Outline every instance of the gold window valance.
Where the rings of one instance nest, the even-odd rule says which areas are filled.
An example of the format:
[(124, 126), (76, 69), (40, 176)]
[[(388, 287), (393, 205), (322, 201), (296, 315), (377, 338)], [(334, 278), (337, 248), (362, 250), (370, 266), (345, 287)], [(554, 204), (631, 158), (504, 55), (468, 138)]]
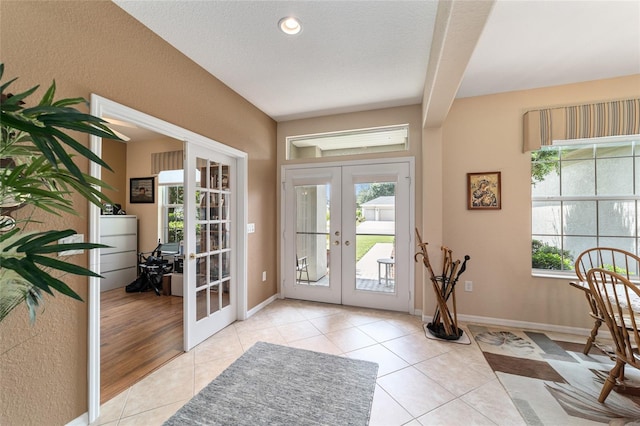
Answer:
[(182, 170), (184, 167), (183, 163), (184, 153), (183, 149), (177, 151), (173, 151), (154, 153), (151, 154), (151, 175), (158, 175), (161, 171), (172, 170)]
[(545, 146), (551, 145), (554, 140), (564, 140), (640, 134), (640, 99), (622, 100), (556, 108), (527, 111), (524, 115), (524, 141), (523, 148), (524, 152), (540, 149)]

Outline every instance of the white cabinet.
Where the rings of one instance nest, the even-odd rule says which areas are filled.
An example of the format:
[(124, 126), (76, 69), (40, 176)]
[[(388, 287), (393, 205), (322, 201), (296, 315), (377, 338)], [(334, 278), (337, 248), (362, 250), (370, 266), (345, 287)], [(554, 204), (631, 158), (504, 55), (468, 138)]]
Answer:
[(101, 274), (104, 278), (101, 281), (101, 291), (124, 287), (134, 281), (137, 277), (137, 216), (131, 215), (102, 215), (100, 218), (100, 242), (111, 247), (101, 249), (100, 256)]

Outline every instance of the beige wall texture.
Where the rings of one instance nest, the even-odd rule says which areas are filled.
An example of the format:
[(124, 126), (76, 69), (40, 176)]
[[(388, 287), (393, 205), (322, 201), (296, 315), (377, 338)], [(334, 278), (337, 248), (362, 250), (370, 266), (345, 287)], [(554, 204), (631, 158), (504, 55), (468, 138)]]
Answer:
[(112, 171), (102, 167), (101, 177), (103, 181), (113, 188), (113, 190), (105, 189), (102, 191), (115, 204), (119, 204), (126, 209), (127, 195), (126, 189), (127, 185), (126, 167), (127, 163), (127, 145), (121, 142), (107, 139), (103, 139), (102, 144), (102, 159), (111, 167)]
[[(315, 165), (332, 162), (360, 160), (369, 160), (374, 163), (376, 159), (411, 157), (415, 158), (415, 182), (422, 182), (422, 168), (421, 164), (422, 152), (421, 105), (380, 109), (362, 112), (333, 115), (307, 119), (302, 119), (283, 122), (278, 122), (277, 139), (278, 177), (280, 181), (282, 165), (303, 164)], [(379, 153), (367, 155), (349, 155), (316, 159), (308, 159), (286, 160), (286, 138), (292, 136), (378, 127), (383, 126), (409, 124), (409, 151)], [(421, 309), (422, 303), (422, 286), (421, 271), (416, 263), (415, 286), (411, 287), (414, 292), (414, 309)], [(416, 224), (420, 223), (422, 215), (422, 194), (420, 185), (414, 185), (415, 195), (415, 218)], [(281, 187), (278, 186), (278, 200), (281, 195)], [(278, 222), (279, 235), (281, 235), (280, 222)], [(278, 282), (283, 278), (280, 270)], [(281, 207), (278, 203), (278, 213)]]
[[(640, 96), (640, 76), (636, 76), (455, 100), (442, 129), (442, 242), (454, 251), (454, 256), (470, 255), (471, 259), (462, 280), (473, 280), (473, 292), (457, 291), (458, 314), (499, 319), (503, 321), (519, 321), (567, 327), (589, 328), (592, 323), (588, 316), (585, 298), (568, 285), (568, 280), (531, 277), (531, 228), (530, 153), (523, 153), (523, 114), (528, 110), (540, 108), (581, 104)], [(469, 211), (466, 205), (466, 173), (500, 171), (502, 179), (502, 210)], [(424, 193), (439, 191), (425, 179)], [(430, 223), (428, 228), (438, 234), (437, 224)], [(426, 293), (428, 304), (434, 305), (432, 294)], [(429, 242), (433, 236), (426, 232), (423, 238)], [(428, 148), (430, 141), (426, 141), (425, 156), (429, 156)], [(429, 197), (424, 204), (435, 202)]]
[[(111, 2), (101, 1), (4, 1), (0, 3), (0, 59), (6, 64), (3, 82), (15, 77), (20, 77), (12, 86), (13, 93), (41, 84), (41, 88), (28, 101), (36, 103), (54, 78), (57, 84), (57, 97), (89, 97), (94, 93), (246, 152), (249, 158), (249, 221), (256, 223), (256, 232), (249, 236), (248, 246), (249, 266), (248, 275), (249, 309), (275, 293), (275, 273), (268, 274), (266, 283), (261, 283), (261, 271), (276, 271), (276, 123), (252, 105), (177, 51)], [(0, 324), (0, 425), (24, 425), (33, 424), (62, 425), (87, 412), (87, 305), (59, 295), (54, 298), (47, 297), (46, 306), (33, 326), (29, 324), (25, 308), (19, 308)], [(87, 204), (79, 198), (76, 203), (78, 217), (47, 218), (47, 227), (54, 229), (72, 228), (87, 235)], [(88, 295), (86, 279), (69, 276), (64, 280), (86, 300)], [(81, 265), (87, 265), (87, 254), (69, 258)], [(87, 162), (79, 162), (83, 170), (88, 171)], [(80, 140), (88, 145), (88, 138), (81, 136)]]

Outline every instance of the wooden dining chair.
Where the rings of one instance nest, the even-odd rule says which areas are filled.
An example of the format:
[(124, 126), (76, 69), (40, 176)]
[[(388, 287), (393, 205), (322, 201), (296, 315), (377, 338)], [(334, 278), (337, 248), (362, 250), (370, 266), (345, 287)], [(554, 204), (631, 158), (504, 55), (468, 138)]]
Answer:
[(623, 275), (601, 268), (592, 268), (587, 273), (587, 279), (590, 289), (603, 317), (604, 322), (608, 327), (614, 340), (616, 355), (615, 364), (604, 383), (598, 401), (604, 402), (614, 386), (621, 384), (624, 378), (624, 366), (628, 365), (640, 369), (640, 357), (638, 350), (640, 343), (639, 325), (640, 317), (640, 289)]
[[(575, 262), (575, 272), (579, 282), (570, 282), (571, 285), (583, 291), (588, 302), (590, 311), (589, 313), (594, 320), (594, 325), (584, 347), (583, 352), (586, 356), (594, 345), (605, 352), (608, 352), (608, 348), (596, 342), (597, 333), (603, 321), (603, 317), (587, 285), (587, 271), (593, 268), (603, 268), (620, 274), (624, 276), (629, 280), (636, 283), (640, 282), (640, 257), (621, 249), (608, 247), (595, 247), (586, 250), (579, 255)], [(611, 352), (610, 354), (612, 359), (616, 358)]]

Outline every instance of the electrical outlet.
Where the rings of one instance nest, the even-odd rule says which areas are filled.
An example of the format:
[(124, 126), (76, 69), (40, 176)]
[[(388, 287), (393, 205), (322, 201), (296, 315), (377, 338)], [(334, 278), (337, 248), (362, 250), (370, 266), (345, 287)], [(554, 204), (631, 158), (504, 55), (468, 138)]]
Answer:
[(267, 278), (266, 273), (267, 275), (266, 271), (263, 271), (262, 276), (262, 280), (263, 282), (266, 281)]
[(473, 290), (473, 282), (471, 281), (465, 281), (465, 291), (470, 292), (474, 291)]
[[(58, 240), (58, 244), (65, 244), (80, 243), (84, 242), (84, 234), (75, 234)], [(73, 255), (78, 254), (82, 254), (84, 250), (68, 250), (57, 253), (59, 257)]]

